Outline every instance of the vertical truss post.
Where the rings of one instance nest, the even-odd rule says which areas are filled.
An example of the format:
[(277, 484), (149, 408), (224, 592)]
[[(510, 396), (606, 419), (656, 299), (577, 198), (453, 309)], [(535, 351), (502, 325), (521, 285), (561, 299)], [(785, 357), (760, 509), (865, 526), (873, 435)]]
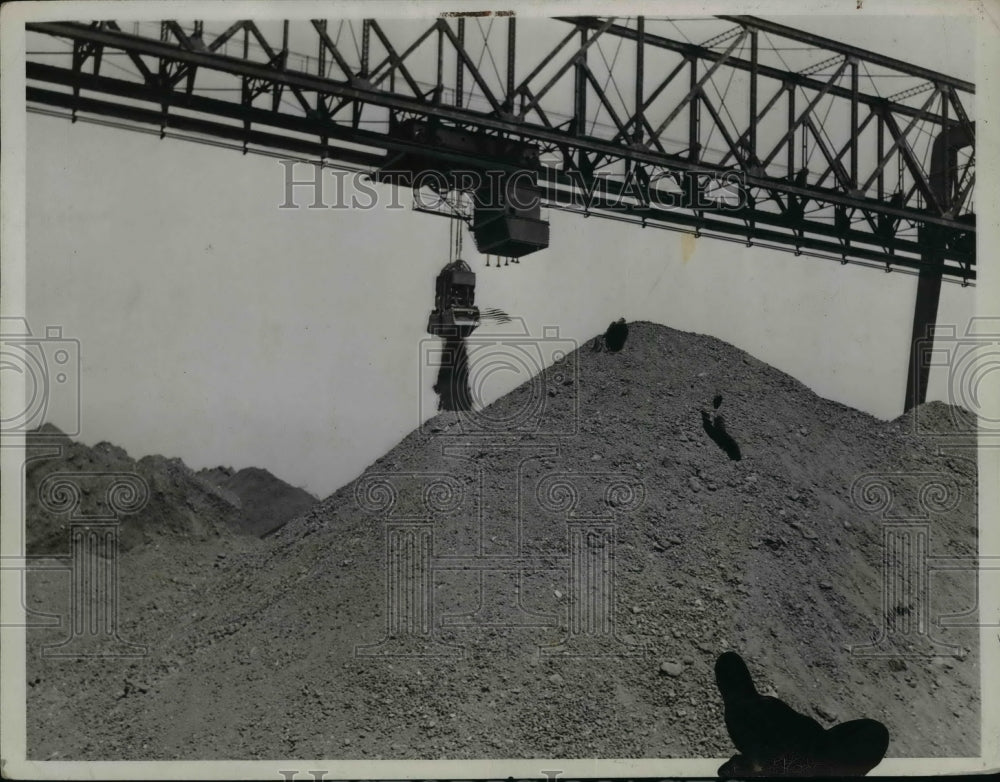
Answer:
[[(883, 116), (879, 113), (877, 117), (877, 147), (878, 149), (877, 158), (881, 159), (884, 149), (884, 135), (885, 125)], [(880, 168), (878, 172), (877, 181), (878, 197), (879, 201), (885, 200), (885, 192), (884, 168)]]
[[(369, 75), (370, 57), (370, 49), (371, 19), (365, 18), (362, 23), (361, 59), (359, 76), (363, 79), (367, 79)], [(352, 126), (357, 129), (360, 125), (361, 117), (363, 109), (363, 105), (361, 101), (355, 101), (353, 105), (352, 116)]]
[(94, 59), (93, 72), (94, 75), (99, 75), (102, 58), (103, 46), (99, 45), (95, 45), (92, 51), (93, 61)]
[(807, 168), (807, 161), (809, 160), (808, 137), (808, 122), (801, 125), (801, 153), (800, 155), (801, 167), (798, 173), (800, 177), (805, 175), (801, 173)]
[(507, 111), (513, 112), (514, 108), (515, 78), (516, 26), (516, 18), (511, 15), (508, 19), (507, 59), (506, 78), (506, 95), (505, 104)]
[[(689, 126), (688, 131), (688, 158), (693, 162), (698, 161), (700, 156), (700, 138), (699, 113), (701, 102), (697, 75), (698, 69), (698, 58), (692, 57), (690, 61), (690, 87), (688, 97)], [(699, 192), (701, 183), (697, 174), (693, 172), (687, 172), (683, 174), (685, 199), (689, 205), (700, 203)], [(695, 228), (695, 236), (699, 236), (702, 212), (695, 208), (694, 213), (700, 219)]]
[[(463, 104), (463, 93), (464, 65), (460, 54), (456, 52), (456, 98), (455, 103), (456, 107), (461, 108)], [(464, 48), (465, 32), (465, 17), (459, 17), (457, 24), (457, 37), (460, 47)]]
[[(574, 128), (577, 137), (585, 135), (586, 125), (586, 52), (584, 49), (577, 57), (574, 67), (575, 82), (574, 87)], [(580, 34), (581, 50), (586, 43), (587, 31), (581, 27)]]
[[(287, 66), (289, 47), (288, 48), (289, 25), (289, 20), (284, 20), (282, 24), (282, 46), (278, 60), (276, 65), (284, 71)], [(275, 113), (279, 112), (283, 90), (283, 85), (277, 82), (272, 85), (272, 109)]]
[(751, 40), (751, 57), (748, 138), (748, 153), (747, 158), (754, 166), (757, 159), (757, 121), (758, 115), (757, 111), (758, 99), (758, 73), (759, 69), (758, 54), (758, 31), (754, 29), (750, 32)]
[(443, 20), (439, 20), (437, 26), (437, 68), (436, 72), (435, 101), (439, 103), (443, 95), (444, 87), (444, 77), (443, 73), (444, 55), (444, 37)]
[(362, 22), (361, 68), (360, 77), (367, 79), (369, 74), (370, 39), (371, 25), (371, 19), (365, 18)]
[(851, 187), (856, 191), (858, 187), (858, 101), (859, 83), (858, 60), (851, 58), (851, 95), (850, 118), (851, 170), (850, 175)]
[[(318, 74), (321, 78), (325, 78), (326, 74), (326, 48), (321, 36), (318, 42)], [(322, 33), (325, 33), (327, 29), (327, 21), (322, 19), (319, 23), (319, 28)], [(317, 111), (319, 108), (319, 102), (322, 98), (317, 94)]]
[(698, 58), (692, 57), (690, 61), (690, 88), (688, 108), (689, 114), (689, 141), (688, 156), (691, 161), (698, 161), (700, 154), (699, 109), (700, 105), (697, 74), (698, 66)]
[(82, 71), (83, 64), (86, 57), (85, 50), (85, 44), (79, 41), (74, 40), (73, 44), (72, 63), (72, 71), (74, 76), (73, 95), (74, 99), (71, 120), (74, 124), (77, 120), (77, 106), (79, 101), (80, 95), (79, 76)]
[(635, 115), (634, 120), (635, 124), (633, 140), (637, 145), (642, 145), (645, 121), (643, 108), (644, 104), (644, 58), (645, 30), (644, 17), (640, 15), (637, 19), (637, 35), (636, 44), (637, 48), (636, 61), (635, 96)]
[[(318, 41), (318, 55), (317, 59), (318, 65), (318, 74), (321, 78), (325, 78), (326, 72), (326, 47), (324, 46), (323, 35), (327, 29), (327, 20), (322, 20), (317, 24), (317, 28), (321, 34)], [(323, 103), (324, 99), (322, 93), (317, 90), (315, 109), (317, 116), (322, 116), (324, 107)], [(327, 140), (324, 135), (322, 142), (325, 148)]]
[[(575, 61), (574, 70), (574, 118), (573, 123), (575, 135), (579, 137), (586, 135), (586, 113), (587, 109), (586, 92), (587, 88), (586, 73), (586, 54), (587, 32), (585, 28), (580, 28), (580, 42), (581, 50)], [(591, 174), (590, 162), (586, 152), (580, 148), (577, 153), (577, 167), (586, 174)]]
[[(941, 106), (943, 120), (941, 134), (943, 141), (943, 147), (946, 153), (944, 157), (944, 165), (945, 169), (942, 174), (947, 185), (943, 192), (935, 194), (942, 208), (946, 210), (950, 207), (954, 194), (954, 186), (957, 181), (956, 173), (951, 165), (951, 156), (949, 142), (949, 104), (947, 90), (942, 90)], [(930, 174), (930, 178), (933, 183), (936, 172), (933, 169), (933, 159)]]
[[(794, 146), (794, 133), (789, 133), (787, 141), (787, 176), (789, 180), (793, 180), (795, 175)], [(789, 83), (788, 88), (788, 117), (789, 129), (794, 128), (796, 115), (795, 104), (795, 87), (794, 83)]]
[[(251, 83), (249, 77), (243, 76), (241, 80), (242, 92), (242, 102), (245, 109), (249, 110), (252, 106), (252, 100)], [(243, 43), (243, 58), (245, 61), (249, 59), (249, 27), (245, 25), (243, 29), (244, 36)], [(251, 124), (249, 119), (244, 119), (244, 136), (242, 152), (246, 156), (248, 149), (247, 142), (250, 132)]]
[(581, 136), (586, 134), (587, 87), (586, 76), (586, 67), (587, 59), (585, 47), (588, 32), (581, 28), (580, 35), (581, 52), (577, 57), (575, 63), (575, 95), (574, 114), (576, 135)]

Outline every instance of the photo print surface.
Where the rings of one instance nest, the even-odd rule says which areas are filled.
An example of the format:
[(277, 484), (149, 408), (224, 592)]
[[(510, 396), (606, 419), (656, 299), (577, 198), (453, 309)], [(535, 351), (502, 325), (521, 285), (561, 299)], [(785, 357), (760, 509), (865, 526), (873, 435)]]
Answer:
[(698, 774), (737, 778), (988, 768), (996, 750), (988, 683), (995, 662), (997, 550), (990, 537), (992, 451), (1000, 311), (990, 310), (976, 243), (993, 190), (974, 174), (988, 107), (977, 75), (978, 15), (960, 9), (754, 16), (591, 4), (559, 16), (517, 2), (507, 10), (393, 4), (279, 8), (262, 3), (250, 19), (209, 3), (200, 20), (160, 3), (96, 8), (71, 4), (18, 18), (24, 127), (23, 300), (3, 305), (4, 400), (4, 479), (19, 483), (18, 505), (4, 497), (4, 563), (20, 634), (24, 768), (70, 774), (104, 761), (229, 761), (285, 778), (411, 775), (414, 761), (439, 777)]

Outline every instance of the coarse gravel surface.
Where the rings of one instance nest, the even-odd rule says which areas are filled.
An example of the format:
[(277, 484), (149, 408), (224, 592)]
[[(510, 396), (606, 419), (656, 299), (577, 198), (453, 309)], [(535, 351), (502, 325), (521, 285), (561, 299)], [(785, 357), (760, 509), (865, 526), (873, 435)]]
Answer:
[[(720, 652), (736, 649), (747, 661), (758, 687), (827, 725), (864, 716), (882, 721), (891, 733), (888, 757), (953, 757), (979, 754), (979, 648), (975, 627), (933, 627), (936, 638), (955, 646), (952, 656), (916, 657), (906, 641), (876, 657), (850, 653), (851, 647), (877, 640), (883, 619), (883, 524), (875, 492), (861, 508), (851, 486), (865, 475), (880, 475), (896, 507), (918, 512), (930, 474), (954, 488), (948, 511), (926, 515), (931, 554), (965, 558), (976, 554), (976, 444), (959, 409), (935, 402), (889, 422), (819, 397), (790, 376), (717, 339), (638, 321), (621, 353), (594, 352), (587, 345), (472, 417), (444, 412), (406, 437), (359, 477), (263, 540), (223, 530), (216, 537), (163, 537), (132, 548), (121, 556), (121, 638), (148, 646), (145, 658), (46, 660), (38, 650), (64, 637), (64, 629), (32, 629), (28, 635), (28, 753), (32, 759), (509, 758), (728, 757), (732, 752), (712, 669)], [(434, 536), (427, 581), (403, 581), (434, 596), (427, 614), (434, 632), (404, 648), (446, 656), (380, 656), (389, 627), (407, 629), (390, 591), (389, 529)], [(595, 576), (571, 568), (574, 542), (605, 534), (603, 586), (613, 605), (581, 642), (582, 656), (563, 654), (574, 598)], [(976, 606), (974, 575), (958, 572), (932, 581), (931, 617), (960, 613)], [(40, 573), (29, 575), (29, 608), (59, 612), (66, 601), (66, 574)], [(736, 462), (708, 436), (701, 411), (723, 416), (742, 457)], [(504, 558), (526, 557), (522, 569), (499, 569)], [(904, 616), (920, 609), (911, 603), (886, 609)], [(919, 434), (916, 421), (947, 436)], [(528, 432), (541, 405), (544, 425)], [(499, 434), (474, 435), (501, 422)]]

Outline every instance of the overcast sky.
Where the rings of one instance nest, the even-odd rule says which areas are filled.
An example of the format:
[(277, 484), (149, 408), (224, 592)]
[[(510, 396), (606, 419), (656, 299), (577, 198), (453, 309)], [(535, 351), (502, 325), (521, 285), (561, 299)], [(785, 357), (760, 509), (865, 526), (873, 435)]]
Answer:
[[(284, 168), (270, 158), (28, 114), (27, 315), (36, 332), (56, 323), (81, 344), (82, 441), (110, 440), (138, 457), (152, 452), (181, 457), (191, 466), (260, 466), (323, 497), (345, 483), (435, 411), (432, 371), (420, 367), (435, 274), (448, 259), (448, 221), (403, 210), (282, 210)], [(821, 395), (889, 419), (901, 413), (916, 278), (649, 229), (551, 211), (551, 247), (513, 267), (487, 270), (467, 235), (464, 254), (479, 274), (477, 302), (521, 316), (533, 335), (554, 324), (563, 338), (583, 342), (620, 316), (718, 336), (799, 379)], [(867, 17), (854, 21), (839, 17), (788, 17), (777, 20), (974, 81), (973, 25), (961, 18)], [(938, 322), (964, 325), (974, 311), (975, 289), (944, 285)], [(947, 396), (944, 378), (933, 377), (931, 398)], [(51, 417), (58, 426), (72, 425), (57, 404)], [(509, 377), (488, 389), (492, 397), (514, 381)]]

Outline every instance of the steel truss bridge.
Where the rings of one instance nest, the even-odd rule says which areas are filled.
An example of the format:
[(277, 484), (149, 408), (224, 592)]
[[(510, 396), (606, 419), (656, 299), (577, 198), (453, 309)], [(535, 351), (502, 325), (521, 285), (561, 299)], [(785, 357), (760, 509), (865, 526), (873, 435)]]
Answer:
[[(401, 156), (482, 167), (482, 159), (391, 132), (400, 121), (414, 118), (484, 137), (533, 144), (539, 151), (535, 173), (544, 205), (779, 249), (918, 274), (905, 408), (925, 400), (928, 371), (917, 345), (935, 322), (942, 280), (972, 283), (976, 277), (974, 84), (753, 16), (727, 16), (693, 19), (588, 17), (525, 19), (483, 12), (417, 20), (328, 20), (134, 23), (110, 21), (29, 23), (26, 71), (28, 109), (103, 122), (255, 151), (271, 151), (375, 172)], [(719, 183), (738, 183), (738, 197), (719, 193)]]

